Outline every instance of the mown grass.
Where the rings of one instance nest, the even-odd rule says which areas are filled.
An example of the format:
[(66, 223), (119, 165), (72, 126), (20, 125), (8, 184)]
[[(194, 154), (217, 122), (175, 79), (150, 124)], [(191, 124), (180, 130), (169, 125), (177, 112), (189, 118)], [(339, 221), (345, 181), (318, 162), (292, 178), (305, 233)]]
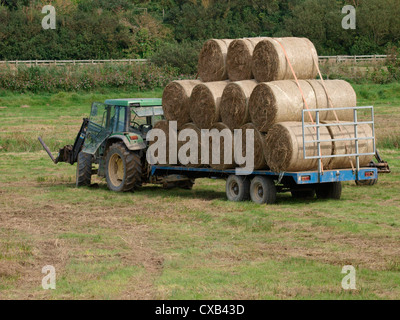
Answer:
[(400, 134), (400, 127), (398, 124), (400, 121), (400, 112), (399, 108), (400, 104), (400, 83), (391, 83), (393, 84), (379, 85), (368, 84), (362, 85), (353, 85), (354, 88), (357, 94), (358, 106), (374, 106), (377, 146), (380, 148), (399, 148)]
[[(155, 186), (146, 186), (133, 193), (111, 194), (102, 180), (98, 188), (75, 189), (73, 181), (75, 167), (64, 164), (52, 165), (44, 152), (9, 154), (2, 154), (0, 183), (1, 187), (0, 201), (4, 230), (0, 242), (9, 248), (7, 259), (2, 256), (0, 260), (7, 264), (11, 261), (20, 267), (13, 273), (5, 275), (7, 286), (0, 288), (0, 296), (5, 297), (25, 296), (19, 291), (27, 292), (41, 298), (132, 298), (201, 299), (272, 299), (276, 298), (315, 299), (349, 299), (398, 298), (400, 294), (398, 285), (400, 260), (398, 247), (400, 192), (399, 182), (400, 152), (383, 148), (382, 153), (393, 169), (392, 175), (381, 175), (379, 185), (371, 187), (358, 187), (351, 183), (345, 183), (342, 200), (294, 200), (287, 194), (279, 195), (277, 205), (261, 206), (251, 202), (233, 203), (226, 200), (224, 192), (224, 182), (204, 179), (198, 180), (193, 190), (164, 190)], [(57, 271), (57, 289), (51, 292), (40, 289), (40, 277), (31, 285), (22, 271), (28, 263), (39, 269), (46, 264), (55, 264)], [(341, 289), (341, 267), (351, 264), (357, 269), (357, 291), (348, 292)], [(58, 244), (42, 248), (43, 242)], [(44, 176), (43, 180), (37, 182), (38, 176)], [(51, 255), (45, 255), (50, 248)]]
[[(157, 186), (146, 185), (133, 193), (113, 193), (108, 191), (104, 181), (96, 178), (98, 188), (75, 188), (75, 167), (65, 164), (53, 165), (45, 152), (34, 146), (29, 153), (27, 148), (3, 149), (0, 154), (0, 298), (15, 298), (81, 299), (86, 298), (117, 299), (122, 298), (145, 299), (151, 298), (182, 299), (395, 299), (400, 297), (400, 250), (398, 246), (400, 195), (400, 149), (381, 146), (381, 156), (390, 163), (392, 174), (380, 176), (378, 185), (370, 187), (358, 187), (353, 183), (345, 183), (341, 200), (293, 200), (288, 193), (279, 195), (276, 205), (266, 206), (249, 202), (235, 203), (226, 201), (223, 180), (197, 179), (193, 190), (165, 190)], [(91, 94), (64, 94), (43, 96), (2, 94), (0, 105), (8, 107), (1, 110), (0, 137), (3, 145), (5, 132), (26, 132), (36, 139), (36, 135), (45, 133), (54, 148), (72, 141), (80, 125), (80, 119), (87, 114), (91, 101), (124, 96), (138, 96), (134, 91)], [(368, 96), (358, 104), (374, 104), (376, 108), (377, 134), (392, 134), (396, 127), (393, 122), (388, 122), (392, 129), (385, 132), (386, 120), (396, 118), (400, 112), (400, 103), (397, 96), (390, 97), (372, 99)], [(41, 288), (42, 267), (50, 264), (57, 268), (57, 290), (46, 291)], [(353, 265), (357, 272), (357, 291), (345, 291), (341, 287), (343, 265)], [(382, 88), (393, 95), (396, 85)], [(145, 93), (145, 96), (161, 96), (161, 91)], [(48, 123), (47, 131), (37, 125)], [(66, 122), (66, 118), (69, 126), (57, 131)], [(371, 86), (371, 91), (382, 89)], [(31, 108), (20, 108), (27, 103)], [(364, 88), (356, 87), (358, 92)], [(380, 116), (387, 113), (388, 118)]]
[(0, 152), (23, 152), (38, 151), (43, 149), (37, 139), (38, 135), (42, 137), (51, 150), (56, 150), (64, 145), (73, 143), (77, 133), (80, 127), (82, 118), (90, 116), (89, 115), (92, 102), (103, 102), (107, 99), (126, 97), (161, 97), (162, 91), (158, 90), (144, 92), (117, 90), (112, 91), (106, 90), (93, 93), (70, 93), (62, 92), (55, 94), (42, 94), (38, 95), (30, 93), (20, 94), (13, 93), (6, 91), (0, 91), (0, 115), (1, 119), (0, 126)]

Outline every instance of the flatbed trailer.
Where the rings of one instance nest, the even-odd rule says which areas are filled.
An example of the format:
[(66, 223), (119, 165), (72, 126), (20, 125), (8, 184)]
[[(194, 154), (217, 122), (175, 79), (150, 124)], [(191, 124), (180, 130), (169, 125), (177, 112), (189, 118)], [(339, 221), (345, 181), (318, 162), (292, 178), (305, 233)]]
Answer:
[[(207, 168), (199, 168), (179, 166), (151, 165), (150, 177), (162, 176), (164, 177), (173, 176), (177, 179), (218, 178), (226, 179), (226, 194), (228, 199), (232, 201), (241, 201), (250, 199), (257, 203), (265, 203), (270, 204), (275, 203), (277, 192), (290, 192), (294, 198), (311, 198), (316, 195), (320, 198), (340, 199), (342, 190), (342, 181), (354, 181), (361, 184), (370, 181), (378, 181), (378, 167), (360, 167), (360, 156), (376, 155), (374, 119), (373, 106), (364, 106), (366, 107), (336, 108), (334, 110), (350, 110), (353, 114), (353, 121), (328, 123), (320, 121), (320, 112), (332, 111), (332, 108), (302, 110), (302, 135), (303, 155), (304, 159), (317, 160), (318, 164), (317, 170), (313, 171), (289, 172), (275, 172), (268, 170), (257, 170), (244, 175), (238, 175), (235, 169), (227, 170), (218, 170)], [(320, 138), (320, 128), (330, 126), (352, 126), (354, 130), (354, 137), (348, 138), (333, 138), (325, 141)], [(354, 153), (322, 155), (321, 148), (321, 142), (343, 142), (355, 144)], [(338, 157), (355, 158), (355, 165), (350, 169), (323, 170), (323, 159)], [(363, 137), (358, 136), (358, 128), (359, 124), (370, 124), (373, 136)], [(370, 152), (364, 153), (359, 150), (359, 142), (371, 139), (373, 148)], [(317, 155), (307, 155), (306, 144), (315, 144), (317, 149)], [(316, 136), (308, 141), (305, 132), (305, 128), (314, 128)], [(315, 113), (315, 122), (310, 124), (305, 121), (307, 113)], [(369, 120), (360, 120), (359, 112), (365, 117), (371, 115)]]
[(323, 198), (340, 199), (341, 195), (341, 183), (345, 181), (361, 181), (378, 179), (378, 168), (372, 168), (348, 169), (328, 170), (321, 172), (315, 171), (287, 172), (279, 173), (268, 170), (257, 170), (245, 175), (237, 175), (235, 169), (219, 170), (208, 168), (200, 168), (177, 166), (152, 165), (150, 175), (156, 177), (165, 176), (173, 176), (178, 180), (187, 178), (193, 180), (199, 178), (226, 179), (226, 194), (228, 199), (232, 201), (241, 201), (250, 199), (255, 202), (260, 204), (264, 203), (271, 204), (275, 202), (277, 193), (282, 192), (291, 192), (294, 198), (307, 198), (314, 197), (316, 193), (318, 198)]

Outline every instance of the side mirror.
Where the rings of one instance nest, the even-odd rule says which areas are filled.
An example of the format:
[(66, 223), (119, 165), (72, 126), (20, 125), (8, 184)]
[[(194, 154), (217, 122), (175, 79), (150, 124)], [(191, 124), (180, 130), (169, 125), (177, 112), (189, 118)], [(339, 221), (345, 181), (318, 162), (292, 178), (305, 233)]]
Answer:
[(97, 105), (93, 105), (92, 108), (91, 115), (93, 116), (97, 116), (98, 112), (98, 110)]

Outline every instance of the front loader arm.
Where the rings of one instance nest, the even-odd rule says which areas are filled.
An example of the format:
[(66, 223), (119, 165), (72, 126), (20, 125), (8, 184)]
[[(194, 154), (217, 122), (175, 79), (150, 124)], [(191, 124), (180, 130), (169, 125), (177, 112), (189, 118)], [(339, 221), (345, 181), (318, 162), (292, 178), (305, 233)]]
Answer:
[(56, 164), (59, 162), (66, 162), (72, 165), (77, 161), (78, 155), (82, 148), (85, 140), (88, 126), (89, 120), (88, 118), (84, 118), (80, 129), (74, 142), (74, 145), (67, 145), (60, 149), (57, 158), (54, 158), (49, 149), (42, 139), (38, 137), (39, 142), (41, 143), (44, 149), (48, 154), (54, 163)]

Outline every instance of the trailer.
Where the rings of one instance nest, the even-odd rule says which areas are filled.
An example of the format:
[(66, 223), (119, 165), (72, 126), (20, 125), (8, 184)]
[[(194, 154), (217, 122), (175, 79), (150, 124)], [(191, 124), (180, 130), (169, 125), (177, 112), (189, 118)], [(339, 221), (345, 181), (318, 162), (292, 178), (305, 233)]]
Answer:
[(319, 199), (340, 199), (342, 191), (342, 182), (347, 181), (365, 181), (377, 179), (378, 175), (378, 168), (361, 168), (357, 171), (350, 169), (333, 170), (325, 171), (322, 176), (316, 171), (292, 172), (277, 173), (267, 170), (257, 170), (248, 175), (237, 175), (235, 169), (227, 170), (216, 170), (208, 168), (193, 168), (178, 166), (171, 166), (153, 165), (151, 168), (151, 176), (158, 177), (163, 176), (168, 177), (173, 177), (178, 180), (203, 178), (222, 179), (226, 179), (226, 195), (229, 201), (243, 201), (251, 199), (253, 201), (260, 204), (273, 204), (276, 200), (277, 193), (290, 192), (294, 198), (313, 198), (316, 194)]
[[(203, 178), (226, 179), (226, 195), (229, 201), (242, 201), (251, 199), (254, 203), (265, 204), (274, 204), (278, 192), (290, 192), (294, 198), (312, 198), (316, 196), (321, 199), (340, 199), (342, 191), (342, 182), (353, 181), (360, 185), (367, 185), (377, 181), (379, 167), (372, 164), (368, 167), (360, 167), (359, 157), (369, 155), (379, 156), (376, 149), (373, 106), (344, 108), (338, 108), (334, 110), (346, 110), (351, 109), (353, 113), (353, 121), (342, 123), (330, 122), (332, 123), (320, 122), (320, 112), (329, 111), (333, 109), (321, 109), (303, 110), (302, 121), (302, 133), (304, 159), (317, 159), (318, 167), (316, 171), (293, 172), (275, 172), (268, 170), (256, 170), (243, 175), (238, 175), (235, 169), (223, 170), (177, 166), (151, 165), (150, 177), (165, 177), (166, 180), (169, 176), (181, 181), (187, 179), (192, 181), (197, 178)], [(320, 128), (328, 126), (354, 126), (355, 137), (324, 140), (320, 139)], [(321, 142), (335, 142), (338, 141), (347, 141), (355, 144), (355, 152), (351, 154), (322, 155), (320, 146)], [(322, 164), (323, 159), (337, 157), (355, 157), (355, 166), (349, 169), (324, 170)], [(372, 136), (366, 137), (358, 137), (357, 131), (358, 125), (366, 123), (372, 126)], [(359, 153), (359, 144), (360, 140), (372, 140), (374, 149), (367, 153)], [(315, 156), (308, 156), (306, 150), (306, 144), (315, 144), (319, 153)], [(314, 127), (317, 139), (307, 140), (304, 128)], [(316, 121), (311, 124), (305, 122), (305, 113), (314, 112)], [(370, 116), (369, 120), (359, 120), (360, 111), (366, 117)]]

